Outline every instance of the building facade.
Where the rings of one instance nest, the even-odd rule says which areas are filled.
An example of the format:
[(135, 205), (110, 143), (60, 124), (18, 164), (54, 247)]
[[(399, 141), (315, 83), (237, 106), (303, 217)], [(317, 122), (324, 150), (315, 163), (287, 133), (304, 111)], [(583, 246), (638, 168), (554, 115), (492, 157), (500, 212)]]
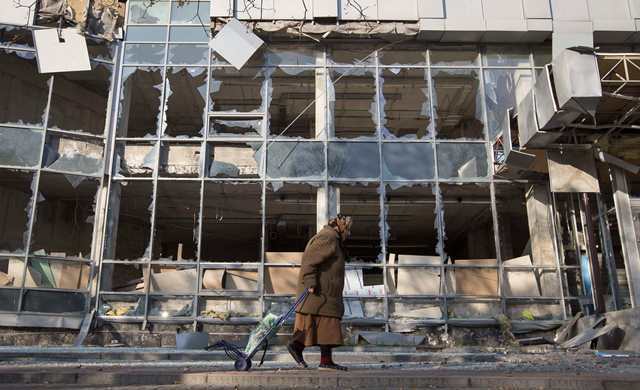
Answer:
[[(348, 251), (345, 323), (350, 326), (388, 331), (414, 331), (443, 326), (494, 326), (508, 319), (517, 332), (553, 329), (576, 314), (624, 309), (636, 305), (640, 260), (635, 233), (635, 150), (634, 122), (637, 108), (602, 98), (589, 118), (586, 110), (552, 132), (555, 141), (532, 147), (516, 139), (524, 132), (522, 107), (567, 47), (592, 47), (603, 97), (624, 95), (635, 103), (640, 57), (633, 54), (640, 1), (534, 0), (358, 1), (242, 2), (128, 1), (120, 40), (87, 37), (91, 71), (40, 74), (31, 33), (43, 26), (0, 25), (0, 199), (0, 277), (0, 325), (8, 327), (52, 327), (78, 329), (83, 324), (177, 324), (237, 330), (257, 322), (267, 312), (281, 313), (293, 301), (299, 260), (309, 238), (337, 212), (354, 217), (354, 228)], [(231, 18), (238, 18), (265, 42), (239, 70), (208, 45)], [(580, 176), (558, 185), (558, 165)], [(532, 160), (525, 166), (510, 161), (521, 151)], [(554, 65), (555, 87), (561, 83), (560, 67)], [(538, 113), (535, 132), (544, 132)]]

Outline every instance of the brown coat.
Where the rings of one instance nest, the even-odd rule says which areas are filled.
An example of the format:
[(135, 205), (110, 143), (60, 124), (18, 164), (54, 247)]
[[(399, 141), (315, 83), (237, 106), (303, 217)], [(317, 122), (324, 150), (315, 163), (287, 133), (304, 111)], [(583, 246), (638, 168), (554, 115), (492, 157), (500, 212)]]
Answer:
[(313, 287), (315, 292), (309, 295), (302, 305), (298, 308), (297, 313), (310, 314), (338, 318), (342, 318), (344, 312), (343, 293), (345, 270), (345, 255), (339, 234), (332, 227), (326, 226), (310, 239), (304, 252), (298, 279), (298, 296), (306, 289)]

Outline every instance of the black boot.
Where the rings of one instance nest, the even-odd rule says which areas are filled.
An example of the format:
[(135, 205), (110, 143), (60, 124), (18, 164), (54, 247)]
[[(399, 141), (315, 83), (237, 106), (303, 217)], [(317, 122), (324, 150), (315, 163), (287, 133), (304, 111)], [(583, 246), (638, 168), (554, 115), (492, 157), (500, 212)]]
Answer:
[(297, 363), (298, 365), (302, 367), (307, 368), (308, 366), (303, 357), (302, 352), (304, 348), (304, 346), (301, 347), (301, 343), (293, 341), (295, 342), (289, 342), (287, 345), (287, 349), (290, 354)]

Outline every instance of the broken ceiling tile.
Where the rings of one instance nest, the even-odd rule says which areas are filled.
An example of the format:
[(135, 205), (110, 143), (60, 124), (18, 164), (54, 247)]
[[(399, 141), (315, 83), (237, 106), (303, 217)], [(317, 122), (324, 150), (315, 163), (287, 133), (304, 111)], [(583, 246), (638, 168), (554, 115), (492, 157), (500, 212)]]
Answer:
[(24, 26), (32, 24), (34, 12), (35, 2), (28, 0), (0, 0), (0, 9), (3, 9), (0, 13), (0, 24), (4, 24)]
[(210, 42), (209, 46), (237, 69), (241, 69), (256, 51), (263, 45), (263, 41), (243, 24), (235, 19), (231, 19), (215, 36)]
[(74, 29), (42, 29), (33, 32), (37, 55), (39, 73), (73, 72), (74, 71), (90, 71), (91, 69), (87, 45), (84, 36)]
[(591, 150), (555, 150), (551, 151), (547, 151), (551, 192), (565, 192), (596, 193), (600, 192), (595, 160)]

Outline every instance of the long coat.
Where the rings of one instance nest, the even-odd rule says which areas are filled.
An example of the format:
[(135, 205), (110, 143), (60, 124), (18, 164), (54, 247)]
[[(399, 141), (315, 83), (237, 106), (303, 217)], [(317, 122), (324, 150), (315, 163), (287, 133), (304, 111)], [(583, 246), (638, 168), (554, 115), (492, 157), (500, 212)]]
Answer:
[(298, 296), (307, 288), (314, 288), (314, 293), (309, 295), (297, 311), (297, 313), (318, 315), (330, 317), (340, 318), (344, 315), (343, 293), (345, 270), (345, 254), (341, 244), (340, 235), (331, 227), (325, 225), (308, 243), (304, 252), (298, 279)]

